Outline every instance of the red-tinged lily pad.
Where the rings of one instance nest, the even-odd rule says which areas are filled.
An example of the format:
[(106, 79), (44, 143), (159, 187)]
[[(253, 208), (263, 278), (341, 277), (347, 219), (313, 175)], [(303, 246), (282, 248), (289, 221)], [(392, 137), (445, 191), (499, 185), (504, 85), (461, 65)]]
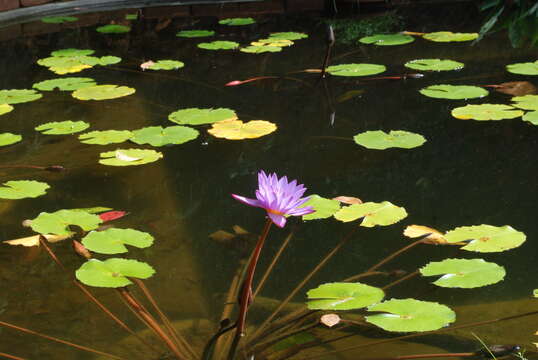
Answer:
[(119, 219), (125, 216), (128, 213), (125, 211), (121, 211), (113, 210), (111, 211), (107, 211), (100, 214), (99, 215), (99, 216), (103, 222), (113, 221), (114, 220)]

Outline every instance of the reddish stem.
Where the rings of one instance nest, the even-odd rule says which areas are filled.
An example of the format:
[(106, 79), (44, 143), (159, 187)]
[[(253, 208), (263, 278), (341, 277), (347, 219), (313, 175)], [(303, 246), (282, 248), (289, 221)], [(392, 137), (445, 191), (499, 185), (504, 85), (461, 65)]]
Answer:
[(0, 353), (0, 357), (4, 357), (9, 359), (18, 360), (26, 360), (26, 359), (12, 355), (1, 352)]

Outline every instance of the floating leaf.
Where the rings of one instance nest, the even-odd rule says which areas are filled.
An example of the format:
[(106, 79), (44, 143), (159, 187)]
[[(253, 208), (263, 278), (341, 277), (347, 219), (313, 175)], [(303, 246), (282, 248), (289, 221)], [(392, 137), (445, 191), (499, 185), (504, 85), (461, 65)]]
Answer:
[(391, 130), (388, 134), (380, 130), (375, 131), (368, 131), (355, 135), (353, 139), (358, 144), (367, 148), (372, 149), (382, 150), (395, 147), (408, 149), (417, 147), (422, 145), (426, 140), (422, 135), (410, 132), (399, 130)]
[(136, 13), (132, 13), (134, 14), (127, 14), (125, 15), (125, 19), (128, 20), (133, 21), (138, 19), (138, 14)]
[(162, 146), (172, 144), (181, 144), (193, 140), (199, 136), (199, 132), (195, 129), (189, 127), (179, 126), (172, 126), (164, 128), (160, 126), (156, 126), (146, 127), (132, 132), (133, 136), (129, 140), (138, 144), (149, 144), (153, 146)]
[(431, 276), (442, 275), (439, 279), (432, 283), (438, 286), (450, 288), (475, 288), (497, 283), (503, 279), (506, 273), (504, 268), (494, 263), (484, 261), (483, 259), (446, 259), (439, 262), (431, 262), (419, 269), (420, 273), (424, 276)]
[(101, 261), (96, 259), (91, 259), (84, 263), (75, 273), (77, 279), (88, 286), (114, 288), (123, 287), (132, 284), (128, 277), (143, 279), (151, 277), (156, 271), (146, 263), (128, 259), (113, 258), (105, 261)]
[(371, 36), (364, 37), (358, 40), (361, 43), (368, 44), (372, 44), (382, 46), (387, 46), (400, 45), (410, 43), (414, 41), (414, 37), (403, 34), (397, 33), (395, 34), (379, 34)]
[(521, 96), (513, 97), (512, 100), (516, 104), (512, 104), (514, 107), (526, 110), (538, 110), (538, 95), (524, 95), (526, 96)]
[[(34, 90), (18, 89), (13, 89), (11, 90), (0, 90), (0, 104), (12, 104), (28, 102), (36, 100), (42, 97), (43, 95)], [(11, 110), (7, 111), (8, 112)]]
[(249, 17), (247, 18), (231, 18), (223, 19), (219, 21), (219, 24), (223, 25), (234, 26), (240, 26), (254, 24), (255, 22), (254, 18)]
[(428, 40), (436, 42), (459, 42), (475, 40), (478, 36), (478, 33), (455, 33), (447, 31), (443, 31), (439, 32), (435, 32), (424, 34), (423, 37)]
[(517, 231), (508, 225), (499, 227), (488, 225), (478, 225), (476, 226), (467, 226), (459, 227), (446, 233), (445, 238), (449, 243), (462, 242), (469, 242), (461, 248), (464, 250), (479, 252), (500, 252), (518, 247), (527, 239), (524, 233)]
[(11, 240), (4, 241), (4, 243), (15, 246), (16, 245), (20, 245), (26, 247), (40, 246), (40, 236), (43, 236), (48, 242), (53, 243), (61, 241), (67, 239), (71, 237), (71, 235), (58, 235), (46, 234), (42, 235), (38, 234), (38, 235)]
[(109, 211), (99, 214), (100, 219), (104, 222), (112, 221), (123, 217), (128, 214), (127, 212), (123, 211)]
[(162, 153), (153, 150), (137, 149), (119, 149), (114, 151), (104, 152), (100, 154), (101, 159), (98, 162), (104, 165), (117, 166), (124, 166), (139, 165), (154, 162), (163, 157)]
[(34, 129), (48, 135), (58, 135), (71, 134), (75, 133), (80, 132), (86, 129), (91, 125), (83, 121), (72, 121), (68, 121), (56, 122), (51, 122), (39, 125)]
[(290, 40), (290, 41), (297, 40), (305, 38), (308, 38), (308, 35), (304, 33), (292, 32), (275, 32), (277, 33), (272, 33), (268, 36), (273, 39)]
[(387, 201), (380, 203), (368, 202), (361, 204), (356, 204), (341, 208), (341, 209), (333, 215), (338, 220), (344, 222), (348, 222), (363, 218), (363, 219), (360, 225), (366, 227), (373, 227), (377, 225), (385, 226), (394, 224), (407, 216), (407, 212), (403, 207), (399, 207)]
[(65, 57), (52, 57), (47, 57), (49, 58), (40, 59), (36, 62), (40, 65), (48, 67), (52, 71), (57, 74), (63, 75), (63, 74), (79, 72), (85, 69), (92, 67), (98, 63), (98, 58), (87, 56)]
[(111, 228), (103, 231), (93, 231), (88, 234), (82, 239), (82, 243), (88, 250), (102, 254), (116, 254), (128, 252), (126, 245), (133, 246), (139, 248), (146, 248), (152, 245), (154, 239), (153, 236), (148, 233), (132, 229), (123, 229)]
[(340, 205), (339, 201), (324, 198), (318, 195), (310, 195), (308, 201), (301, 206), (302, 207), (310, 206), (316, 211), (312, 213), (302, 216), (302, 220), (309, 220), (329, 218), (340, 209)]
[(14, 107), (8, 104), (0, 104), (0, 115), (2, 115), (11, 112), (14, 108)]
[(98, 58), (98, 62), (97, 65), (99, 65), (103, 66), (115, 64), (121, 62), (122, 59), (120, 57), (112, 56), (104, 56), (100, 58)]
[(254, 42), (251, 42), (251, 45), (256, 46), (262, 46), (281, 47), (287, 47), (293, 45), (294, 43), (293, 41), (285, 39), (273, 38), (268, 38), (264, 39), (260, 39)]
[(168, 115), (168, 119), (173, 122), (182, 125), (196, 125), (209, 124), (221, 121), (230, 120), (237, 120), (237, 115), (233, 110), (225, 108), (217, 108), (215, 109), (211, 108), (207, 109), (191, 108), (176, 111)]
[(172, 60), (158, 60), (157, 62), (153, 62), (148, 66), (143, 69), (158, 70), (175, 70), (184, 67), (184, 63), (180, 61)]
[(357, 64), (354, 63), (350, 64), (346, 64), (334, 65), (327, 67), (326, 71), (332, 75), (337, 76), (365, 76), (377, 74), (384, 72), (387, 68), (383, 65), (373, 64)]
[(120, 143), (126, 141), (132, 137), (132, 132), (127, 130), (121, 130), (123, 131), (115, 130), (108, 130), (104, 131), (94, 131), (82, 134), (78, 136), (82, 143), (90, 144), (105, 145), (116, 143)]
[(437, 230), (432, 228), (420, 225), (410, 225), (405, 228), (403, 234), (407, 237), (412, 238), (416, 238), (423, 237), (422, 241), (428, 244), (443, 245), (447, 244), (447, 240), (445, 239), (443, 234)]
[(410, 61), (404, 64), (405, 67), (417, 70), (426, 71), (444, 71), (459, 70), (465, 67), (463, 63), (451, 60), (435, 59), (419, 59)]
[(88, 208), (79, 208), (71, 209), (69, 210), (76, 211), (83, 211), (91, 214), (95, 214), (107, 211), (113, 210), (112, 208), (104, 207), (92, 207)]
[(508, 72), (515, 73), (513, 74), (530, 75), (538, 75), (538, 59), (534, 62), (520, 63), (510, 64), (506, 66)]
[(453, 109), (451, 113), (453, 117), (464, 120), (471, 119), (480, 121), (510, 119), (522, 116), (524, 112), (516, 109), (511, 106), (499, 104), (483, 104), (479, 105), (466, 105), (466, 106)]
[(276, 125), (270, 122), (263, 120), (254, 120), (244, 123), (240, 120), (227, 120), (214, 123), (208, 133), (218, 138), (223, 138), (231, 140), (238, 140), (256, 138), (272, 133), (277, 129)]
[(95, 86), (87, 87), (77, 90), (72, 93), (72, 96), (80, 100), (100, 100), (113, 99), (122, 97), (130, 95), (135, 93), (135, 89), (126, 86), (110, 85), (97, 85)]
[(320, 317), (320, 323), (330, 328), (340, 323), (341, 319), (337, 314), (325, 314)]
[(10, 181), (3, 183), (0, 189), (0, 198), (5, 199), (15, 199), (34, 198), (45, 194), (47, 189), (51, 187), (46, 183), (37, 181), (29, 180), (19, 180), (17, 181)]
[(100, 33), (111, 34), (117, 34), (126, 33), (130, 31), (131, 30), (130, 26), (114, 24), (109, 24), (107, 25), (101, 26), (97, 28), (96, 27), (96, 31)]
[(307, 306), (310, 310), (349, 310), (362, 308), (380, 301), (384, 298), (384, 293), (382, 289), (360, 283), (325, 283), (314, 289), (308, 290), (307, 295), (308, 299)]
[(58, 50), (51, 52), (51, 56), (56, 57), (70, 57), (83, 56), (87, 56), (92, 55), (95, 51), (91, 49), (85, 49), (67, 48), (69, 49), (64, 49)]
[(239, 47), (239, 43), (231, 41), (215, 41), (211, 42), (199, 43), (197, 46), (200, 48), (210, 50), (228, 50), (235, 49)]
[(474, 86), (458, 85), (460, 86), (450, 85), (432, 85), (427, 87), (420, 90), (420, 93), (426, 96), (434, 98), (453, 99), (463, 99), (480, 98), (488, 95), (488, 91), (480, 87)]
[(256, 53), (256, 54), (268, 52), (279, 52), (283, 49), (282, 48), (277, 46), (261, 45), (252, 45), (240, 49), (241, 52), (250, 53)]
[(532, 111), (524, 114), (522, 118), (523, 120), (529, 122), (534, 125), (538, 125), (538, 111)]
[(59, 24), (69, 22), (75, 22), (79, 19), (77, 17), (69, 16), (52, 16), (48, 17), (44, 17), (40, 20), (45, 23), (55, 24)]
[(209, 30), (184, 30), (179, 32), (175, 35), (178, 37), (194, 38), (201, 37), (207, 37), (215, 35), (215, 31)]
[(404, 332), (425, 331), (431, 331), (439, 329), (455, 321), (456, 317), (454, 312), (446, 306), (438, 303), (432, 302), (421, 301), (413, 299), (392, 299), (384, 302), (372, 305), (368, 307), (368, 311), (374, 311), (385, 312), (381, 314), (366, 316), (364, 320), (388, 331)]
[(63, 209), (52, 213), (42, 212), (36, 218), (31, 221), (31, 227), (35, 232), (43, 234), (67, 235), (71, 234), (69, 227), (71, 224), (79, 227), (86, 231), (88, 231), (96, 229), (102, 221), (98, 216), (84, 211), (68, 210)]
[(60, 78), (47, 80), (43, 81), (33, 84), (33, 88), (43, 91), (51, 91), (57, 88), (59, 90), (66, 91), (70, 91), (77, 90), (84, 87), (95, 86), (96, 84), (94, 80), (90, 78), (74, 77), (68, 77), (66, 78)]
[(519, 96), (537, 94), (538, 90), (533, 84), (527, 81), (513, 81), (511, 82), (506, 82), (496, 85), (490, 85), (487, 87), (492, 87), (495, 91), (515, 96)]
[(22, 136), (17, 134), (7, 133), (0, 133), (0, 146), (5, 146), (13, 144), (18, 142), (22, 140)]

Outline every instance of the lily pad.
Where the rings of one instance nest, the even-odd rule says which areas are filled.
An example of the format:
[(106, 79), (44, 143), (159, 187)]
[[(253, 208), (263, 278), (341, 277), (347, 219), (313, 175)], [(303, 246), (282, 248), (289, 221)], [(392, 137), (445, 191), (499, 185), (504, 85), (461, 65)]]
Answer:
[(34, 129), (48, 135), (58, 135), (71, 134), (75, 133), (80, 132), (86, 129), (91, 125), (83, 121), (68, 121), (56, 122), (52, 122), (39, 125)]
[(69, 22), (74, 22), (78, 21), (78, 18), (73, 16), (52, 16), (48, 17), (45, 17), (41, 18), (42, 23), (59, 24)]
[(42, 97), (43, 95), (34, 90), (20, 89), (13, 89), (11, 90), (0, 90), (0, 104), (12, 104), (28, 102), (36, 100)]
[(8, 104), (0, 104), (0, 115), (2, 115), (11, 112), (14, 108), (14, 107)]
[(184, 63), (180, 61), (172, 60), (158, 60), (151, 65), (147, 67), (147, 69), (154, 70), (175, 70), (184, 67)]
[(31, 227), (35, 232), (43, 234), (68, 235), (72, 233), (68, 226), (74, 225), (79, 227), (86, 231), (88, 231), (96, 229), (102, 221), (98, 215), (88, 213), (84, 211), (68, 210), (63, 209), (52, 213), (42, 212), (36, 218), (31, 221)]
[(506, 66), (508, 72), (515, 73), (513, 74), (530, 75), (538, 75), (538, 60), (537, 60), (533, 62), (521, 63), (510, 64)]
[(120, 34), (129, 32), (132, 28), (130, 26), (114, 24), (110, 24), (102, 26), (96, 28), (96, 31), (100, 33), (111, 34)]
[(373, 227), (378, 225), (383, 226), (391, 225), (407, 217), (407, 213), (405, 208), (397, 206), (387, 201), (382, 202), (383, 203), (368, 202), (360, 204), (355, 204), (341, 208), (341, 209), (333, 215), (338, 220), (344, 222), (350, 222), (363, 217), (363, 219), (360, 225), (366, 227)]
[(253, 24), (256, 23), (254, 19), (250, 17), (246, 18), (231, 18), (223, 19), (219, 21), (219, 24), (223, 25), (234, 26), (241, 26)]
[(280, 52), (282, 49), (282, 47), (275, 46), (261, 45), (252, 45), (240, 49), (241, 52), (250, 53), (257, 53), (255, 54), (270, 52)]
[(78, 136), (82, 143), (91, 144), (102, 145), (106, 145), (114, 143), (120, 143), (128, 140), (133, 136), (132, 132), (127, 130), (108, 130), (104, 131), (94, 131), (82, 134)]
[(5, 146), (13, 144), (18, 142), (22, 140), (22, 136), (17, 134), (7, 133), (0, 133), (0, 146)]
[(102, 254), (116, 254), (129, 252), (125, 244), (139, 248), (146, 248), (152, 245), (154, 240), (153, 236), (148, 233), (132, 229), (125, 229), (111, 228), (103, 231), (93, 231), (88, 234), (82, 239), (82, 243), (88, 250)]
[(122, 97), (130, 95), (134, 93), (136, 89), (125, 86), (111, 85), (97, 85), (95, 86), (87, 87), (77, 90), (72, 93), (72, 96), (80, 100), (102, 100), (113, 99)]
[(47, 189), (51, 187), (46, 183), (37, 181), (29, 180), (20, 180), (16, 181), (10, 181), (3, 183), (0, 189), (0, 198), (5, 199), (15, 199), (34, 198), (45, 194)]
[(444, 71), (459, 70), (464, 68), (464, 64), (456, 61), (444, 59), (418, 59), (409, 61), (404, 64), (405, 67), (417, 70), (426, 71)]
[(52, 52), (51, 51), (51, 56), (56, 57), (66, 57), (83, 56), (87, 56), (92, 55), (95, 51), (91, 49), (84, 49), (68, 48), (66, 49), (57, 50)]
[(97, 66), (98, 65), (105, 66), (119, 63), (122, 59), (120, 57), (114, 56), (105, 56), (98, 58)]
[(239, 43), (232, 41), (215, 41), (211, 42), (199, 43), (197, 46), (200, 48), (210, 50), (228, 50), (235, 49), (239, 47)]
[(379, 327), (387, 331), (403, 332), (432, 331), (442, 328), (455, 321), (456, 317), (455, 313), (451, 309), (444, 305), (434, 302), (421, 301), (413, 299), (392, 299), (387, 301), (369, 306), (368, 311), (384, 312), (382, 314), (370, 315), (365, 317), (366, 321)]
[(512, 228), (513, 227), (507, 225), (499, 227), (488, 225), (479, 225), (475, 226), (467, 226), (459, 227), (446, 233), (445, 238), (450, 243), (469, 242), (460, 249), (471, 251), (487, 253), (492, 252), (501, 252), (518, 247), (525, 242), (526, 238), (525, 234)]
[(127, 14), (125, 15), (125, 19), (128, 20), (133, 21), (138, 19), (138, 14), (136, 13), (132, 13), (134, 14)]
[(359, 64), (354, 63), (350, 64), (346, 64), (334, 65), (327, 67), (326, 71), (332, 75), (337, 76), (355, 77), (356, 76), (365, 76), (377, 74), (384, 72), (387, 68), (383, 65), (373, 64)]
[(182, 30), (184, 31), (180, 31), (175, 35), (178, 37), (194, 38), (201, 37), (206, 37), (213, 36), (215, 35), (215, 31), (209, 30)]
[(341, 207), (339, 201), (330, 199), (324, 198), (318, 195), (310, 195), (308, 201), (300, 206), (303, 207), (310, 206), (316, 211), (312, 213), (302, 216), (302, 220), (308, 220), (321, 219), (328, 218), (334, 215)]
[(98, 58), (93, 57), (89, 56), (82, 56), (70, 57), (66, 56), (58, 57), (53, 56), (47, 58), (39, 59), (37, 62), (39, 65), (47, 67), (53, 72), (60, 75), (79, 72), (85, 69), (91, 68), (98, 63)]
[(104, 165), (117, 166), (129, 166), (140, 165), (157, 161), (158, 160), (163, 157), (162, 153), (153, 150), (137, 149), (119, 149), (114, 151), (104, 152), (100, 154), (101, 159), (98, 162)]
[(451, 99), (455, 100), (458, 99), (468, 99), (485, 97), (489, 94), (488, 91), (483, 88), (475, 86), (471, 86), (461, 85), (457, 86), (453, 85), (446, 85), (432, 85), (427, 87), (420, 90), (420, 93), (426, 96), (434, 98)]
[(424, 276), (431, 276), (442, 275), (439, 279), (432, 283), (438, 286), (450, 288), (474, 288), (494, 284), (502, 280), (506, 273), (504, 268), (494, 263), (484, 261), (483, 259), (446, 259), (439, 262), (431, 262), (420, 269), (420, 273)]
[(514, 107), (526, 110), (538, 110), (538, 95), (524, 95), (526, 96), (520, 96), (514, 97), (513, 96), (512, 101), (516, 103), (512, 104)]
[(464, 120), (471, 119), (480, 121), (495, 120), (510, 119), (520, 117), (522, 116), (524, 112), (508, 105), (496, 104), (483, 104), (479, 105), (466, 105), (466, 106), (453, 109), (451, 113), (453, 117)]
[(479, 33), (455, 33), (447, 31), (443, 31), (439, 32), (435, 32), (424, 34), (422, 37), (428, 40), (436, 42), (461, 42), (474, 40), (478, 37)]
[(196, 125), (209, 124), (221, 121), (230, 120), (237, 120), (237, 115), (233, 110), (225, 108), (217, 108), (215, 109), (211, 108), (207, 109), (191, 108), (176, 111), (168, 115), (168, 119), (173, 122), (182, 125)]
[(51, 91), (57, 89), (63, 91), (73, 91), (82, 88), (96, 85), (95, 81), (91, 78), (73, 77), (68, 77), (64, 78), (60, 78), (47, 80), (43, 81), (33, 84), (33, 88), (43, 91)]
[(260, 39), (251, 43), (251, 45), (256, 46), (260, 46), (283, 47), (287, 47), (293, 45), (294, 43), (293, 41), (285, 39), (273, 38), (267, 38), (265, 39)]
[(360, 283), (325, 283), (314, 289), (308, 290), (307, 295), (308, 299), (307, 306), (310, 310), (346, 310), (359, 309), (371, 305), (380, 301), (384, 298), (384, 293), (382, 289)]
[(208, 133), (218, 138), (223, 138), (231, 140), (237, 140), (257, 138), (274, 132), (277, 128), (276, 124), (263, 120), (254, 120), (244, 123), (240, 120), (227, 120), (214, 123)]
[(529, 122), (534, 125), (538, 125), (538, 111), (532, 111), (524, 114), (522, 118), (523, 120)]
[(77, 279), (88, 286), (114, 288), (124, 287), (133, 283), (127, 277), (146, 279), (153, 275), (155, 271), (151, 266), (146, 263), (128, 259), (113, 258), (105, 261), (101, 261), (96, 259), (91, 259), (84, 263), (75, 273)]
[(278, 32), (274, 33), (270, 33), (269, 38), (274, 39), (288, 40), (292, 41), (301, 39), (306, 38), (308, 38), (308, 35), (304, 33), (294, 32)]
[(380, 130), (375, 131), (368, 131), (355, 135), (353, 139), (358, 144), (367, 148), (372, 149), (382, 150), (395, 147), (408, 149), (417, 147), (422, 145), (426, 140), (422, 135), (410, 132), (399, 130), (391, 130), (388, 134)]
[(379, 34), (371, 36), (364, 37), (358, 40), (361, 43), (368, 44), (372, 44), (382, 46), (387, 46), (400, 45), (410, 43), (414, 41), (414, 37), (403, 34), (397, 33), (395, 34)]
[(146, 127), (132, 132), (133, 136), (129, 140), (138, 144), (149, 144), (153, 146), (161, 146), (173, 144), (181, 144), (193, 140), (199, 136), (199, 132), (195, 129), (189, 127), (179, 126), (172, 126), (164, 128), (159, 126)]

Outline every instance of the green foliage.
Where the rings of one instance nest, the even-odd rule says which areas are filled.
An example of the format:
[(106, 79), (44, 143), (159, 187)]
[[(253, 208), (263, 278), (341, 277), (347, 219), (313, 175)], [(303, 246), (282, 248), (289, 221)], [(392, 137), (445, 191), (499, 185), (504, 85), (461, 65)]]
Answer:
[(538, 75), (538, 60), (537, 60), (533, 62), (521, 63), (510, 64), (506, 66), (508, 72), (515, 73), (513, 74), (530, 75)]
[(131, 30), (130, 26), (121, 25), (115, 24), (110, 24), (102, 26), (101, 26), (97, 28), (96, 29), (97, 32), (107, 34), (118, 34), (127, 33)]
[(151, 65), (147, 67), (147, 69), (154, 70), (175, 70), (184, 67), (184, 63), (180, 61), (172, 60), (158, 60)]
[(256, 23), (254, 19), (250, 17), (246, 18), (231, 18), (223, 19), (219, 21), (219, 24), (223, 25), (232, 26), (241, 26), (253, 24)]
[(538, 111), (532, 111), (524, 114), (522, 118), (524, 122), (525, 121), (526, 121), (534, 125), (538, 125)]
[(232, 41), (212, 41), (214, 42), (200, 43), (197, 46), (200, 48), (208, 50), (230, 50), (235, 49), (239, 47), (239, 43)]
[(15, 199), (34, 198), (45, 194), (47, 189), (51, 187), (47, 184), (43, 182), (29, 180), (20, 180), (16, 181), (10, 181), (3, 183), (0, 189), (0, 199)]
[(193, 140), (199, 136), (199, 132), (195, 129), (189, 127), (177, 125), (179, 126), (172, 126), (164, 128), (160, 126), (147, 127), (133, 131), (130, 141), (140, 144), (149, 144), (153, 146), (161, 146), (173, 144), (181, 144)]
[(458, 86), (452, 85), (432, 85), (427, 87), (420, 90), (420, 93), (426, 96), (434, 98), (451, 99), (465, 99), (480, 98), (484, 97), (488, 95), (488, 91), (483, 88), (475, 86), (470, 86), (462, 85)]
[(318, 195), (310, 195), (309, 200), (300, 207), (310, 206), (316, 211), (312, 213), (302, 216), (302, 220), (308, 220), (321, 219), (328, 218), (334, 215), (341, 207), (339, 201), (324, 198)]
[(52, 52), (51, 51), (51, 56), (54, 57), (68, 57), (83, 56), (87, 56), (92, 55), (95, 51), (91, 49), (84, 49), (68, 48), (66, 49), (56, 50)]
[[(28, 102), (36, 100), (42, 97), (43, 95), (34, 90), (20, 89), (13, 89), (11, 90), (0, 90), (0, 104), (12, 104)], [(5, 112), (12, 111), (9, 110)]]
[(5, 146), (13, 144), (18, 142), (22, 140), (22, 136), (17, 134), (7, 133), (0, 133), (0, 146)]
[(388, 46), (401, 45), (413, 42), (415, 40), (413, 36), (397, 33), (395, 34), (378, 34), (371, 36), (363, 37), (359, 39), (359, 42), (365, 44), (372, 44), (380, 46)]
[(283, 48), (278, 46), (258, 45), (252, 45), (240, 49), (241, 52), (250, 53), (254, 53), (256, 54), (270, 52), (280, 52)]
[(74, 22), (78, 21), (78, 17), (68, 16), (52, 16), (48, 17), (45, 17), (41, 18), (42, 23), (59, 24), (69, 22)]
[(78, 137), (81, 141), (83, 143), (89, 144), (106, 145), (114, 143), (120, 143), (126, 141), (132, 137), (133, 135), (131, 131), (125, 130), (121, 131), (117, 130), (107, 130), (105, 131), (93, 131), (79, 135)]
[(271, 33), (269, 36), (269, 40), (275, 40), (273, 39), (284, 40), (290, 40), (290, 41), (308, 38), (308, 35), (304, 33), (292, 32), (278, 32), (276, 33)]
[(122, 97), (130, 95), (135, 93), (135, 89), (126, 86), (110, 85), (97, 85), (95, 86), (87, 87), (79, 89), (73, 92), (72, 96), (80, 100), (102, 100), (113, 99)]
[(327, 67), (326, 71), (332, 75), (337, 76), (353, 77), (360, 76), (365, 76), (377, 74), (384, 72), (387, 68), (383, 65), (375, 64), (368, 64), (364, 63), (360, 64), (354, 63), (346, 64), (334, 65)]
[(209, 30), (182, 30), (184, 31), (180, 31), (175, 35), (178, 37), (194, 38), (201, 37), (206, 37), (213, 36), (215, 35), (215, 31)]
[(94, 80), (90, 78), (72, 77), (67, 77), (65, 78), (60, 78), (47, 80), (43, 81), (33, 84), (33, 88), (43, 91), (51, 91), (57, 88), (58, 90), (65, 91), (70, 91), (77, 90), (84, 87), (95, 86), (96, 84)]
[(225, 108), (217, 108), (215, 109), (211, 108), (207, 109), (193, 108), (188, 108), (172, 112), (174, 113), (169, 114), (168, 119), (173, 122), (182, 125), (196, 125), (209, 124), (226, 120), (233, 120), (237, 119), (237, 115), (233, 110)]
[(99, 216), (82, 211), (68, 210), (63, 209), (52, 213), (42, 212), (36, 218), (31, 221), (31, 228), (36, 232), (42, 234), (68, 235), (72, 233), (71, 229), (68, 227), (74, 225), (79, 227), (86, 231), (88, 231), (96, 229), (102, 221)]
[(483, 104), (479, 105), (468, 105), (456, 108), (451, 111), (452, 116), (458, 119), (466, 120), (471, 119), (481, 121), (511, 119), (521, 117), (524, 112), (508, 105), (498, 104)]
[(11, 112), (14, 108), (14, 107), (8, 104), (0, 104), (0, 115), (2, 115)]
[(114, 151), (104, 152), (100, 154), (101, 159), (98, 162), (104, 165), (115, 166), (129, 166), (140, 165), (157, 161), (158, 160), (163, 157), (162, 153), (153, 150), (137, 149), (118, 149)]
[(375, 131), (368, 131), (355, 135), (353, 139), (357, 144), (365, 147), (371, 149), (383, 150), (389, 148), (403, 148), (408, 149), (420, 146), (426, 142), (426, 140), (422, 135), (410, 132), (399, 130), (391, 130), (388, 134), (380, 130)]
[(359, 38), (376, 34), (382, 34), (402, 31), (404, 26), (403, 18), (393, 13), (386, 13), (382, 15), (363, 19), (351, 18), (325, 20), (325, 23), (329, 24), (332, 26), (335, 33), (335, 39), (337, 43), (348, 44), (355, 43)]
[(479, 225), (475, 226), (467, 226), (459, 227), (446, 233), (444, 238), (450, 243), (468, 242), (462, 249), (477, 252), (501, 252), (518, 247), (525, 242), (526, 238), (525, 234), (512, 228), (513, 227), (507, 225), (499, 227), (488, 225)]
[(456, 288), (475, 288), (497, 283), (503, 279), (506, 273), (503, 267), (493, 263), (487, 262), (482, 259), (446, 259), (439, 262), (431, 262), (420, 269), (420, 273), (424, 276), (429, 276), (442, 275), (434, 284), (441, 287)]
[(441, 32), (436, 32), (424, 34), (423, 37), (425, 39), (436, 42), (459, 42), (470, 41), (474, 40), (478, 37), (478, 33), (455, 33), (448, 31), (439, 31)]
[(67, 49), (52, 52), (56, 55), (38, 60), (37, 63), (42, 66), (48, 67), (52, 71), (57, 74), (63, 75), (63, 74), (79, 72), (97, 65), (105, 66), (106, 65), (115, 64), (121, 61), (121, 58), (114, 56), (104, 56), (100, 58), (98, 57), (87, 55), (93, 53), (93, 50)]
[(83, 121), (68, 121), (56, 122), (52, 122), (39, 125), (39, 126), (35, 127), (35, 130), (47, 135), (58, 135), (71, 134), (75, 133), (80, 132), (86, 129), (91, 125)]
[(459, 70), (465, 67), (463, 63), (451, 60), (433, 59), (419, 59), (415, 60), (411, 60), (404, 64), (404, 66), (412, 69), (424, 71), (444, 71)]
[(103, 231), (92, 231), (82, 239), (82, 243), (88, 250), (103, 254), (116, 254), (129, 252), (125, 244), (139, 248), (146, 248), (152, 245), (154, 238), (148, 233), (132, 229), (123, 229), (111, 228)]
[(538, 110), (538, 95), (526, 95), (522, 96), (518, 96), (512, 98), (513, 103), (514, 101), (516, 103), (512, 104), (514, 107), (526, 110)]
[(309, 300), (307, 303), (308, 308), (312, 310), (348, 310), (359, 309), (371, 305), (380, 301), (384, 298), (384, 293), (382, 289), (375, 287), (359, 283), (345, 283), (329, 283), (323, 284), (318, 287), (307, 292), (307, 296)]
[(84, 263), (75, 273), (77, 279), (86, 285), (91, 286), (98, 287), (117, 288), (126, 286), (133, 283), (127, 277), (142, 279), (146, 279), (152, 276), (156, 271), (146, 263), (128, 259), (113, 258), (105, 261), (101, 261), (96, 259), (91, 259)]
[(338, 220), (344, 222), (350, 222), (362, 218), (361, 226), (366, 227), (373, 227), (378, 225), (383, 226), (391, 225), (407, 217), (407, 212), (403, 207), (399, 207), (387, 201), (385, 201), (380, 203), (370, 202), (359, 204), (354, 204), (349, 206), (343, 207), (333, 215)]

